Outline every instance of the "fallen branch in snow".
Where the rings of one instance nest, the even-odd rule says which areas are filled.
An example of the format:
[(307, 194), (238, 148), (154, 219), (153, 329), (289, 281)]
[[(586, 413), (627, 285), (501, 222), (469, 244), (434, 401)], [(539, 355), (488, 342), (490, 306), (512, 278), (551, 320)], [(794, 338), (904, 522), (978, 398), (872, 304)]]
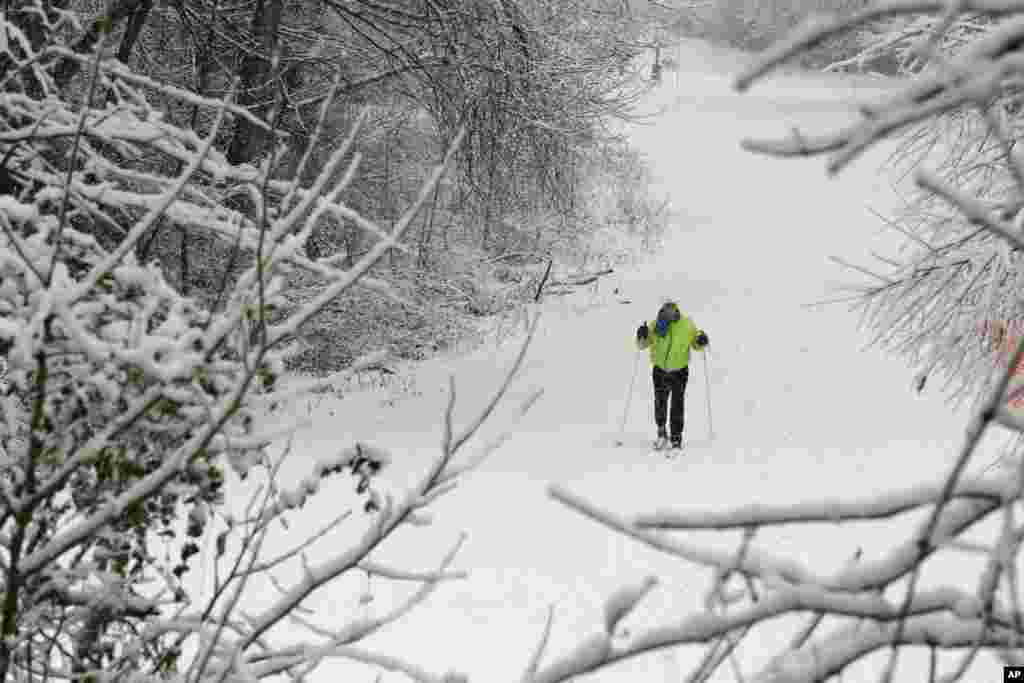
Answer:
[(562, 280), (552, 280), (550, 284), (553, 286), (572, 287), (576, 287), (581, 286), (595, 282), (601, 277), (613, 273), (613, 269), (609, 268), (591, 273), (586, 273), (582, 274)]

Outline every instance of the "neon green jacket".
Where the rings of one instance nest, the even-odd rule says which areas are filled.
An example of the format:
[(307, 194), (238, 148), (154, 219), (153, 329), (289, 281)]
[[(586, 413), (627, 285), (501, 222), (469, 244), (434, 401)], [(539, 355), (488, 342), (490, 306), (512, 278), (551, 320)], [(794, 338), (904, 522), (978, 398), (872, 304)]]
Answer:
[(639, 349), (649, 348), (651, 364), (664, 370), (674, 370), (688, 367), (690, 349), (700, 349), (695, 340), (701, 331), (687, 315), (681, 315), (679, 320), (670, 322), (665, 337), (658, 336), (656, 332), (656, 319), (647, 323), (649, 334), (646, 340), (635, 339)]

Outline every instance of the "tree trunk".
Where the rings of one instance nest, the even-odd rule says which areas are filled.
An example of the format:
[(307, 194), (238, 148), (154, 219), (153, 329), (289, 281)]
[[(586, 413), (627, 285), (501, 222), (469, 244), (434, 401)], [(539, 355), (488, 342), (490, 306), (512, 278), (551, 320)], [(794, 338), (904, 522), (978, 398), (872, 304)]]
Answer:
[(187, 226), (182, 225), (180, 229), (179, 262), (180, 276), (181, 284), (180, 288), (181, 294), (187, 296), (189, 285), (188, 250), (189, 231)]
[[(148, 16), (152, 0), (121, 0), (111, 4), (108, 11), (96, 17), (82, 36), (72, 44), (72, 48), (76, 53), (83, 54), (90, 52), (98, 41), (102, 33), (113, 31), (115, 25), (126, 19), (131, 19), (118, 53), (120, 59), (122, 53), (129, 54)], [(64, 87), (81, 68), (81, 63), (76, 59), (65, 58), (60, 61), (55, 69), (54, 76), (59, 87)]]
[[(384, 174), (382, 192), (382, 197), (378, 213), (382, 221), (386, 220), (390, 227), (389, 232), (393, 233), (394, 227), (394, 216), (393, 207), (394, 201), (391, 195), (390, 190), (391, 152), (391, 131), (389, 130), (385, 133), (384, 164)], [(388, 253), (388, 263), (393, 274), (396, 269), (397, 250), (391, 249)]]
[(549, 278), (553, 263), (553, 259), (549, 259), (545, 272), (540, 281), (534, 297), (534, 302), (536, 303), (540, 301), (544, 286)]
[[(277, 48), (278, 36), (284, 0), (256, 0), (251, 27), (252, 35), (257, 44), (257, 49), (261, 54), (246, 53), (242, 59), (238, 74), (240, 81), (239, 104), (253, 108), (257, 115), (265, 115), (267, 111), (266, 102), (272, 99), (274, 91), (272, 81), (275, 75), (271, 71), (273, 57)], [(227, 157), (230, 162), (236, 164), (251, 162), (263, 154), (270, 142), (271, 133), (242, 118), (237, 118), (235, 125), (235, 130), (228, 148)]]
[(130, 16), (118, 50), (118, 60), (123, 63), (127, 64), (130, 58), (131, 53), (146, 22), (152, 7), (152, 0), (141, 0), (138, 5)]

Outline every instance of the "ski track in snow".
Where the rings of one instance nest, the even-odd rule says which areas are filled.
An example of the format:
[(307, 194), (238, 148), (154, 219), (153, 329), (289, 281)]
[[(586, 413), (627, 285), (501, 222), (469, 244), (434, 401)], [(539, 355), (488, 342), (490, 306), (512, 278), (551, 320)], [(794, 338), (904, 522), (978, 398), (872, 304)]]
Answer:
[[(663, 110), (650, 125), (631, 127), (632, 140), (652, 161), (660, 186), (670, 193), (677, 220), (661, 254), (651, 262), (602, 281), (597, 297), (580, 292), (574, 300), (593, 304), (581, 314), (566, 300), (549, 303), (525, 369), (502, 408), (471, 447), (503, 430), (518, 404), (536, 387), (546, 392), (492, 459), (433, 507), (434, 527), (403, 530), (381, 548), (381, 558), (396, 566), (425, 570), (435, 565), (463, 528), (470, 535), (454, 566), (471, 571), (470, 579), (447, 583), (404, 621), (367, 641), (367, 647), (397, 654), (432, 671), (462, 670), (475, 681), (517, 681), (541, 631), (548, 604), (557, 605), (549, 654), (571, 646), (599, 626), (602, 597), (650, 572), (663, 578), (635, 618), (666, 619), (699, 609), (710, 572), (674, 561), (607, 530), (546, 498), (545, 486), (554, 481), (618, 513), (648, 512), (660, 507), (723, 508), (754, 502), (782, 502), (831, 496), (854, 497), (942, 476), (960, 446), (967, 415), (953, 412), (936, 392), (914, 395), (905, 363), (862, 347), (868, 339), (844, 306), (807, 309), (800, 305), (828, 297), (827, 284), (858, 279), (827, 260), (834, 253), (855, 262), (894, 239), (881, 233), (867, 206), (883, 211), (897, 200), (880, 168), (885, 150), (870, 153), (834, 180), (826, 177), (823, 160), (770, 160), (740, 150), (742, 136), (784, 135), (790, 122), (817, 130), (849, 120), (852, 99), (883, 92), (869, 79), (786, 75), (740, 96), (730, 90), (728, 74), (715, 72), (705, 46), (694, 41), (681, 48), (683, 71), (668, 73), (650, 108)], [(465, 424), (497, 385), (519, 345), (515, 339), (459, 359), (427, 362), (415, 372), (417, 391), (384, 408), (385, 390), (321, 401), (310, 411), (315, 423), (297, 435), (285, 481), (304, 475), (311, 463), (361, 439), (393, 449), (395, 486), (423, 470), (438, 451), (448, 372), (456, 373), (456, 424)], [(669, 294), (711, 337), (710, 375), (715, 438), (708, 440), (704, 359), (694, 353), (687, 397), (687, 453), (671, 461), (649, 451), (653, 435), (650, 369), (644, 358), (624, 436), (617, 432), (634, 363), (631, 336)], [(836, 569), (861, 546), (869, 559), (902, 538), (908, 526), (849, 524), (762, 532), (757, 543), (823, 570)], [(351, 577), (314, 594), (306, 603), (322, 626), (338, 625), (368, 609), (380, 609), (408, 588), (373, 580), (378, 601), (362, 607), (356, 600), (363, 580)], [(586, 681), (680, 681), (702, 654), (692, 648), (654, 653), (588, 677)], [(294, 518), (293, 530), (310, 529), (340, 511), (352, 481), (331, 482)], [(739, 650), (748, 674), (764, 665), (790, 633), (775, 627), (754, 632)], [(340, 661), (327, 661), (312, 680), (372, 680), (370, 672)], [(904, 655), (898, 680), (920, 681), (923, 657)], [(982, 657), (971, 680), (998, 680), (996, 664)], [(693, 536), (715, 547), (736, 548), (737, 534)], [(949, 582), (972, 565), (951, 565), (924, 578)], [(347, 536), (339, 532), (311, 560), (340, 551)], [(622, 306), (610, 292), (615, 286), (633, 303)], [(713, 681), (733, 680), (726, 665)], [(285, 548), (283, 534), (266, 551)], [(285, 584), (298, 574), (276, 573)], [(383, 681), (406, 680), (388, 673)]]

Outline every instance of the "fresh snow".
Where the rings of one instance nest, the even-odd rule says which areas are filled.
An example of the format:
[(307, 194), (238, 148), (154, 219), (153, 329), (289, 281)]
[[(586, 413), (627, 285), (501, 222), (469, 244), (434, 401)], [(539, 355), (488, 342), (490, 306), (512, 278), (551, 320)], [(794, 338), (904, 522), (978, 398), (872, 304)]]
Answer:
[[(931, 386), (919, 396), (904, 361), (864, 347), (869, 338), (845, 306), (804, 307), (859, 276), (828, 260), (833, 254), (854, 262), (898, 243), (867, 210), (888, 211), (900, 199), (879, 169), (887, 150), (872, 151), (834, 180), (826, 177), (824, 159), (773, 161), (741, 150), (740, 139), (786, 135), (791, 123), (819, 133), (850, 120), (852, 101), (885, 95), (884, 83), (871, 78), (784, 75), (741, 95), (731, 92), (729, 77), (743, 60), (689, 41), (679, 49), (680, 73), (669, 73), (647, 108), (658, 115), (628, 130), (634, 144), (651, 159), (659, 188), (671, 196), (676, 226), (654, 259), (601, 280), (598, 288), (549, 302), (524, 368), (502, 405), (461, 458), (513, 426), (521, 403), (540, 387), (544, 393), (495, 454), (429, 507), (429, 526), (404, 527), (371, 556), (395, 575), (434, 572), (463, 529), (469, 534), (450, 571), (469, 571), (469, 577), (444, 581), (425, 604), (358, 646), (381, 655), (394, 655), (438, 676), (452, 669), (489, 683), (518, 681), (541, 637), (550, 606), (554, 606), (550, 640), (540, 668), (572, 653), (585, 659), (616, 648), (604, 621), (651, 634), (701, 628), (719, 617), (699, 616), (712, 571), (676, 560), (604, 527), (546, 495), (550, 483), (624, 518), (665, 510), (687, 517), (811, 500), (808, 510), (822, 516), (894, 488), (904, 492), (873, 503), (877, 509), (913, 497), (942, 478), (957, 455), (969, 414), (951, 409)], [(439, 451), (449, 372), (456, 378), (455, 430), (466, 425), (495, 390), (518, 349), (518, 339), (504, 339), (461, 358), (438, 359), (413, 368), (406, 394), (386, 389), (320, 397), (282, 410), (310, 420), (294, 439), (291, 458), (282, 470), (282, 505), (302, 505), (266, 541), (268, 559), (352, 507), (353, 518), (323, 538), (305, 560), (313, 567), (340, 556), (366, 532), (351, 476), (337, 476), (318, 487), (308, 477), (318, 461), (343, 462), (356, 439), (391, 452), (381, 477), (400, 493), (428, 469)], [(711, 335), (711, 356), (694, 353), (687, 396), (686, 439), (697, 447), (670, 461), (648, 453), (653, 433), (650, 374), (644, 358), (623, 435), (618, 430), (635, 361), (632, 334), (667, 296), (678, 297), (682, 309)], [(819, 577), (869, 569), (883, 575), (908, 552), (904, 542), (927, 521), (928, 508), (883, 521), (807, 524), (759, 532), (753, 545), (772, 557), (802, 563)], [(307, 598), (303, 618), (329, 629), (384, 613), (416, 587), (355, 572)], [(703, 652), (689, 648), (648, 652), (578, 681), (680, 681), (695, 667)], [(805, 621), (786, 616), (749, 635), (738, 651), (749, 680), (766, 666)], [(983, 559), (950, 553), (950, 560), (926, 566), (920, 589), (952, 585), (971, 595)], [(739, 532), (680, 532), (677, 539), (727, 556), (739, 547)], [(311, 681), (375, 680), (368, 668), (327, 658)], [(802, 652), (777, 661), (778, 681), (824, 665)], [(896, 680), (921, 682), (928, 655), (924, 651), (902, 655)], [(246, 614), (261, 614), (277, 595), (274, 587), (253, 582)], [(298, 624), (270, 631), (271, 641), (322, 643)], [(999, 439), (986, 438), (971, 475), (997, 461)], [(970, 680), (999, 680), (1002, 671), (995, 661), (981, 656)], [(297, 562), (273, 572), (285, 588), (305, 580)], [(881, 666), (876, 656), (856, 665), (845, 680), (864, 680)], [(709, 371), (715, 436), (709, 436), (704, 372)], [(780, 595), (779, 600), (825, 601), (813, 591)], [(977, 604), (963, 596), (956, 609), (972, 614)], [(831, 636), (853, 648), (864, 645), (841, 633)], [(712, 681), (734, 680), (726, 664)], [(388, 671), (382, 682), (409, 680)], [(887, 595), (898, 606), (902, 590)], [(273, 430), (273, 412), (261, 431)]]

